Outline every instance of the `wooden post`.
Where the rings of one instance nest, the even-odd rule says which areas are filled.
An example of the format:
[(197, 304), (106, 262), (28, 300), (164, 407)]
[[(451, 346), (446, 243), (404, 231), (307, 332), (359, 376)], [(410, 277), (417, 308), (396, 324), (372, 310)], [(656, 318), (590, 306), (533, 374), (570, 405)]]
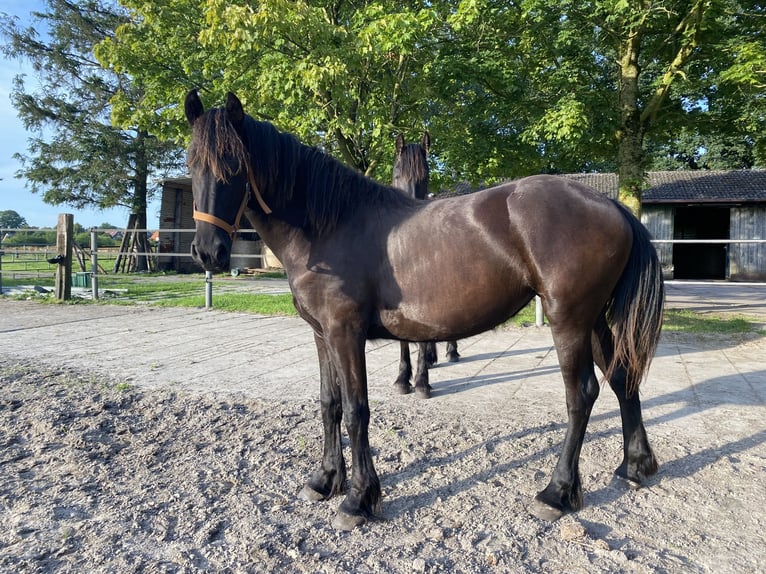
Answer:
[(72, 274), (72, 250), (74, 234), (74, 219), (72, 214), (59, 214), (57, 229), (57, 251), (59, 259), (56, 270), (55, 285), (55, 295), (57, 299), (62, 301), (71, 299)]
[(96, 228), (91, 228), (90, 232), (91, 236), (91, 278), (92, 296), (93, 300), (98, 300), (99, 296), (98, 291), (98, 241)]

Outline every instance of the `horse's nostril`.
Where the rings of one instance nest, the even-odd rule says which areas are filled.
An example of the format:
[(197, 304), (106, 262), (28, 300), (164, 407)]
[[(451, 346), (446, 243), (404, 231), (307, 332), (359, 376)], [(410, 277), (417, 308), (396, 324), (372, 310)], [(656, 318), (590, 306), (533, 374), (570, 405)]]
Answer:
[(201, 260), (199, 252), (195, 243), (193, 242), (191, 245), (191, 254), (193, 259), (198, 262), (201, 262)]

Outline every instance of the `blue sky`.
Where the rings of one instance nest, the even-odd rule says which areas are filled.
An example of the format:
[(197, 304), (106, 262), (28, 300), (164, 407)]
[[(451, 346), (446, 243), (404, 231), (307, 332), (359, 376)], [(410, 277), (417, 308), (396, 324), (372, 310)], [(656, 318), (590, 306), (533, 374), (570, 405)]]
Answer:
[[(17, 116), (16, 111), (11, 103), (10, 96), (14, 77), (20, 74), (27, 74), (27, 85), (32, 85), (35, 80), (30, 68), (23, 62), (9, 60), (0, 54), (0, 211), (13, 210), (26, 219), (27, 223), (33, 227), (55, 227), (59, 213), (73, 213), (75, 222), (87, 228), (107, 223), (120, 227), (126, 226), (130, 210), (123, 208), (118, 208), (102, 211), (95, 209), (77, 210), (65, 205), (55, 206), (44, 203), (40, 195), (29, 191), (26, 180), (15, 178), (16, 172), (21, 168), (20, 162), (13, 157), (15, 153), (27, 154), (27, 141), (30, 136)], [(0, 13), (19, 17), (22, 23), (29, 24), (31, 11), (43, 11), (46, 5), (43, 0), (0, 0)], [(159, 215), (159, 201), (153, 201), (149, 206), (147, 213), (148, 227), (153, 228), (158, 227)]]

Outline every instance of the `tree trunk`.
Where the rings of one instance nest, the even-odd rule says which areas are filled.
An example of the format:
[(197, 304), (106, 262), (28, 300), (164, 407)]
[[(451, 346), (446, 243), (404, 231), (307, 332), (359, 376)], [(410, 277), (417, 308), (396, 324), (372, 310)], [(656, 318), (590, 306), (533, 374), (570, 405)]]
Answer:
[[(138, 131), (135, 142), (136, 148), (135, 182), (133, 202), (133, 212), (136, 217), (136, 229), (147, 230), (148, 177), (149, 173), (145, 142), (148, 135), (144, 132)], [(142, 253), (148, 253), (149, 247), (146, 231), (140, 231), (137, 235), (137, 252)], [(150, 271), (149, 256), (139, 254), (136, 258), (136, 271)]]
[(618, 199), (628, 207), (635, 215), (640, 216), (642, 192), (645, 174), (645, 156), (643, 147), (645, 128), (642, 124), (639, 106), (639, 87), (638, 82), (640, 71), (638, 61), (641, 44), (641, 32), (636, 30), (623, 43), (621, 49), (619, 93), (621, 124), (617, 133), (618, 147)]

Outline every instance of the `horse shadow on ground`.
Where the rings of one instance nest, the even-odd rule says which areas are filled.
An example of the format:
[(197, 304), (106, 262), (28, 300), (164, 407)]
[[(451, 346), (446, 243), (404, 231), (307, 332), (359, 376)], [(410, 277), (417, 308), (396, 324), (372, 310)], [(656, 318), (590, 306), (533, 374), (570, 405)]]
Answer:
[(516, 349), (499, 352), (484, 352), (484, 353), (461, 355), (459, 362), (455, 363), (451, 363), (442, 359), (432, 368), (442, 368), (479, 361), (484, 361), (502, 359), (509, 357), (539, 353), (548, 353), (553, 350), (553, 346), (544, 346), (546, 347)]
[[(551, 422), (489, 439), (476, 444), (459, 453), (451, 453), (428, 460), (428, 465), (434, 467), (462, 464), (480, 449), (491, 451), (503, 443), (510, 443), (534, 434), (541, 435), (554, 432), (559, 436), (556, 442), (542, 449), (526, 453), (457, 481), (431, 489), (425, 497), (422, 492), (388, 499), (389, 512), (396, 514), (432, 505), (437, 498), (446, 498), (503, 475), (514, 469), (529, 467), (530, 481), (534, 472), (531, 464), (559, 454), (562, 446), (566, 425), (560, 422)], [(644, 419), (651, 443), (652, 426), (679, 420), (724, 405), (749, 406), (765, 406), (766, 370), (747, 374), (747, 380), (742, 376), (729, 376), (714, 378), (674, 392), (651, 398), (643, 402), (644, 415), (658, 407), (678, 405), (669, 412)], [(672, 460), (661, 460), (659, 473), (645, 482), (645, 487), (650, 488), (664, 481), (691, 477), (723, 456), (730, 457), (758, 447), (766, 443), (766, 427), (750, 435), (692, 452)], [(615, 444), (614, 460), (604, 461), (605, 465), (617, 466), (621, 453), (622, 436), (619, 409), (592, 416), (591, 423), (611, 420), (615, 423), (608, 428), (587, 433), (584, 444), (586, 450), (589, 442), (603, 439), (620, 440), (620, 445)], [(622, 497), (630, 488), (616, 477), (607, 485), (591, 490), (584, 484), (586, 504), (603, 505), (611, 503)], [(384, 473), (384, 481), (394, 485), (422, 474), (423, 459), (419, 459), (396, 471)], [(705, 397), (717, 397), (715, 401)]]
[(511, 372), (497, 373), (492, 373), (484, 375), (460, 377), (453, 379), (432, 383), (432, 390), (431, 394), (432, 398), (436, 397), (449, 395), (490, 385), (506, 383), (524, 379), (549, 375), (559, 372), (558, 366), (538, 367), (527, 369), (522, 369)]

